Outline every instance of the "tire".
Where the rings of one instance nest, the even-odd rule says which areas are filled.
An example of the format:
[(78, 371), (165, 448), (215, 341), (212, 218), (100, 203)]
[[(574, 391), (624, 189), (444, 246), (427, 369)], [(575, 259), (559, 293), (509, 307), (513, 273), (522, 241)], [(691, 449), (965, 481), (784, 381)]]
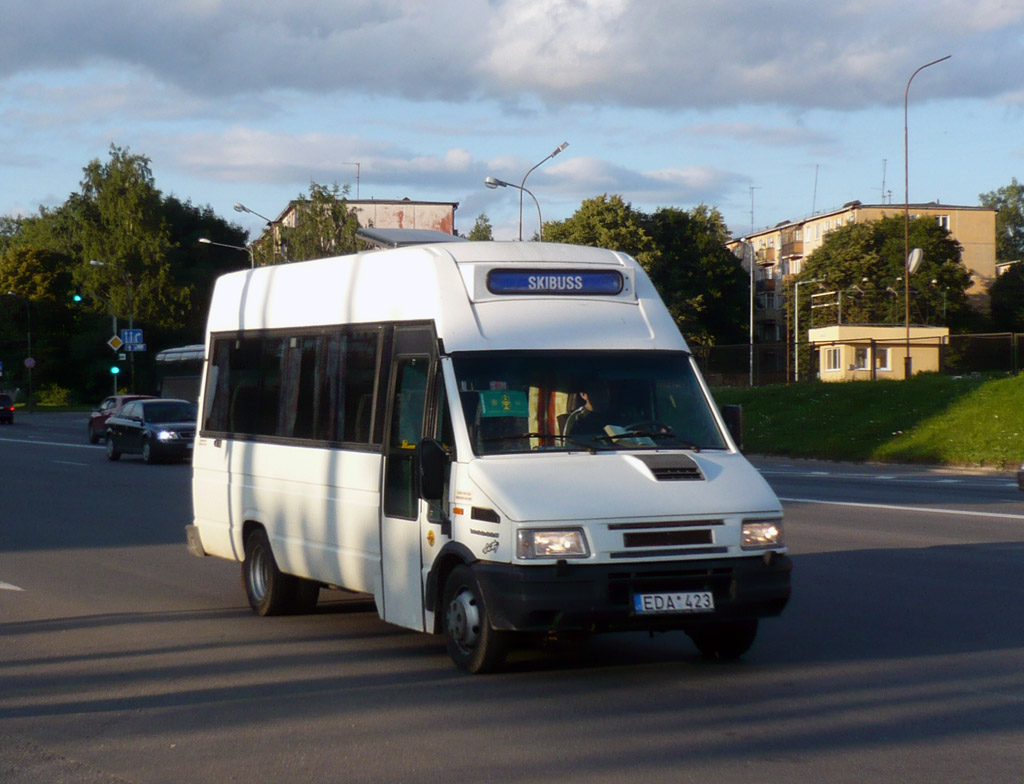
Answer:
[(106, 442), (105, 446), (107, 459), (110, 461), (118, 461), (121, 456), (121, 452), (115, 447), (113, 439), (110, 433), (108, 432), (105, 440)]
[(91, 444), (96, 444), (100, 441), (100, 436), (94, 431), (91, 425), (87, 425), (87, 430), (88, 442)]
[(507, 655), (510, 633), (494, 629), (491, 624), (478, 582), (471, 568), (462, 564), (453, 570), (445, 582), (442, 607), (444, 612), (443, 625), (446, 648), (453, 661), (460, 669), (473, 674), (491, 672), (499, 668)]
[(144, 462), (148, 464), (152, 464), (158, 462), (158, 458), (153, 448), (152, 442), (148, 437), (142, 441), (141, 450), (141, 455)]
[(704, 658), (714, 660), (732, 660), (740, 657), (752, 647), (756, 637), (758, 626), (757, 618), (737, 621), (725, 621), (692, 628), (686, 631)]
[(311, 611), (315, 606), (319, 593), (319, 583), (282, 573), (278, 568), (266, 533), (261, 527), (252, 531), (245, 541), (242, 569), (242, 579), (250, 605), (256, 614), (262, 616), (297, 614)]

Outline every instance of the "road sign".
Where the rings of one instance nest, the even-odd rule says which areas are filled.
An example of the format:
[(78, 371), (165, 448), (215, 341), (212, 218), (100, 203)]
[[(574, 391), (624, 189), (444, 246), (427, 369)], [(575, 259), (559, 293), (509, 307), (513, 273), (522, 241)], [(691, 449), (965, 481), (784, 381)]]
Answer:
[(120, 338), (114, 334), (107, 342), (107, 344), (112, 350), (117, 351), (124, 345), (124, 341)]
[(139, 344), (143, 343), (143, 329), (121, 329), (121, 339), (124, 344), (129, 345)]
[(26, 368), (31, 369), (35, 367), (36, 363), (35, 358), (29, 357), (24, 360), (24, 365)]
[(124, 346), (124, 350), (130, 352), (143, 352), (147, 350), (147, 347), (145, 343), (135, 343), (133, 344), (127, 344)]

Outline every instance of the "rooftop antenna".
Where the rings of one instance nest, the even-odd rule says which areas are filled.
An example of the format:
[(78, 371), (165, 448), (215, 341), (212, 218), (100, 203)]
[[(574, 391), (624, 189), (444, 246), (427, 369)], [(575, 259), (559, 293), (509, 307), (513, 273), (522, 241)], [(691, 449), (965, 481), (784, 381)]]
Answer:
[(882, 185), (881, 188), (881, 199), (883, 204), (885, 203), (886, 193), (886, 169), (887, 159), (883, 159)]
[(816, 195), (817, 191), (818, 179), (819, 164), (816, 164), (815, 171), (814, 187), (813, 191), (811, 216), (815, 215), (816, 205)]

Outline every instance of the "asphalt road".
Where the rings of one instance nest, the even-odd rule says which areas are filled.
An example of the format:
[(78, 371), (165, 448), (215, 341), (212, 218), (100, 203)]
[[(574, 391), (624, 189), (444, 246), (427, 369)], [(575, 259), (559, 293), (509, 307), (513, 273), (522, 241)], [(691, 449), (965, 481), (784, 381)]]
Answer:
[(753, 650), (739, 663), (704, 663), (684, 635), (598, 637), (580, 651), (523, 651), (500, 675), (469, 677), (452, 668), (440, 639), (383, 624), (364, 597), (326, 593), (315, 615), (259, 619), (249, 612), (234, 563), (188, 556), (182, 540), (190, 509), (188, 465), (147, 466), (135, 457), (108, 464), (101, 448), (86, 446), (84, 416), (35, 414), (0, 428), (0, 779), (4, 784), (145, 782), (724, 782), (1020, 782), (1024, 768), (1024, 498), (1011, 476), (756, 460), (785, 503), (788, 538), (795, 563), (793, 600), (781, 618), (765, 621)]

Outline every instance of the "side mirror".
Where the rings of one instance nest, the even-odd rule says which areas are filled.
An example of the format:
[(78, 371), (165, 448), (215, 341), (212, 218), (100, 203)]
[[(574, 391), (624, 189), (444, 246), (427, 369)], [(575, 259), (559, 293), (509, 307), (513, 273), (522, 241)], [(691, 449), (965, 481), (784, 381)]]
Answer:
[(723, 419), (730, 434), (737, 446), (742, 450), (743, 446), (743, 410), (741, 405), (736, 404), (732, 405), (725, 405), (720, 408)]
[(424, 438), (417, 444), (417, 461), (420, 497), (428, 501), (439, 501), (443, 498), (446, 472), (450, 459), (448, 454), (443, 445), (435, 439), (429, 438)]

